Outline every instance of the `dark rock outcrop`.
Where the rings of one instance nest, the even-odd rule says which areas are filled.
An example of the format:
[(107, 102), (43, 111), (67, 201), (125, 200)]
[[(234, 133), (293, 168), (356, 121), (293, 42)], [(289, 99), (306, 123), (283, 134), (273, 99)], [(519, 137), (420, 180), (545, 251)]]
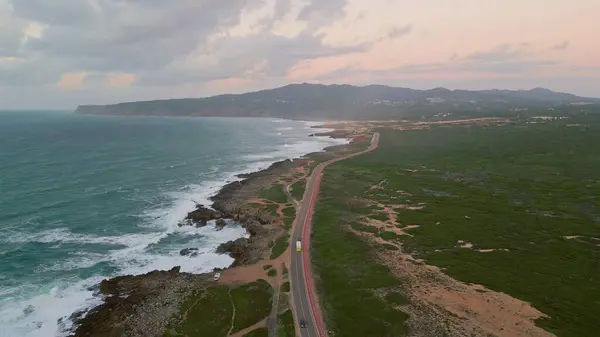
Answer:
[(180, 267), (175, 267), (168, 271), (154, 271), (141, 275), (134, 276), (130, 275), (104, 280), (99, 284), (99, 292), (104, 298), (104, 303), (92, 309), (83, 317), (83, 312), (76, 312), (71, 317), (78, 328), (69, 336), (76, 337), (107, 337), (130, 336), (159, 337), (164, 335), (170, 317), (178, 312), (181, 303), (190, 292), (200, 290), (212, 282), (209, 274), (195, 275), (180, 272)]
[(180, 251), (180, 255), (182, 256), (186, 256), (194, 257), (198, 255), (198, 248), (185, 248), (181, 250)]
[(208, 221), (218, 219), (224, 216), (221, 212), (210, 209), (202, 205), (196, 204), (196, 209), (188, 213), (184, 221), (178, 225), (194, 225), (197, 227), (202, 227), (206, 225)]
[(217, 219), (215, 225), (216, 229), (218, 230), (222, 230), (227, 224), (227, 222), (223, 219)]
[(216, 252), (220, 254), (225, 254), (226, 252), (230, 256), (235, 259), (234, 265), (239, 265), (247, 263), (251, 258), (250, 249), (251, 251), (250, 243), (250, 239), (244, 238), (240, 238), (235, 240), (224, 243), (218, 246)]

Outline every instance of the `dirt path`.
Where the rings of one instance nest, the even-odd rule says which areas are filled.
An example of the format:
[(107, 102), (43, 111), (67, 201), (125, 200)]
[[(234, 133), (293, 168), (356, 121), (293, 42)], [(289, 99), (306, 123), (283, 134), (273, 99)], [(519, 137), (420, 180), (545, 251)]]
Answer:
[(228, 335), (231, 335), (233, 328), (234, 330), (235, 319), (236, 309), (231, 293), (231, 288), (228, 292), (228, 295), (230, 299), (232, 307), (232, 312), (231, 325), (229, 331), (228, 330)]
[(239, 331), (233, 334), (227, 335), (230, 337), (242, 337), (248, 333), (258, 328), (265, 327), (266, 327), (266, 321), (267, 319), (266, 318), (258, 322), (253, 325)]

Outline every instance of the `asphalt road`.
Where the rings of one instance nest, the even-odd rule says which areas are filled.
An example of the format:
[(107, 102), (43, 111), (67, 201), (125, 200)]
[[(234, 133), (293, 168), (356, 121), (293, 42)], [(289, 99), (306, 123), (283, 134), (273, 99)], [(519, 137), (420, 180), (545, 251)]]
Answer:
[[(327, 333), (318, 303), (315, 297), (314, 285), (311, 272), (309, 248), (310, 248), (310, 235), (313, 209), (321, 181), (323, 169), (332, 163), (368, 152), (376, 148), (379, 143), (379, 133), (375, 133), (368, 149), (348, 155), (336, 158), (320, 164), (315, 169), (312, 174), (308, 179), (304, 195), (296, 219), (295, 228), (290, 241), (291, 249), (290, 281), (291, 285), (292, 299), (294, 306), (295, 321), (298, 326), (301, 319), (306, 322), (306, 328), (299, 328), (301, 337), (326, 337)], [(301, 239), (302, 245), (302, 252), (296, 252), (296, 241)]]

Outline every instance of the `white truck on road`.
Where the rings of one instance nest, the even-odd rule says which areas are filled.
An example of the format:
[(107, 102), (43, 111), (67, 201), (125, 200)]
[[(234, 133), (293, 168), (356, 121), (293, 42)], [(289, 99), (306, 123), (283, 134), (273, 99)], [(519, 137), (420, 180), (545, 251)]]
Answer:
[(302, 241), (298, 240), (296, 242), (296, 251), (299, 252), (301, 251), (301, 242)]

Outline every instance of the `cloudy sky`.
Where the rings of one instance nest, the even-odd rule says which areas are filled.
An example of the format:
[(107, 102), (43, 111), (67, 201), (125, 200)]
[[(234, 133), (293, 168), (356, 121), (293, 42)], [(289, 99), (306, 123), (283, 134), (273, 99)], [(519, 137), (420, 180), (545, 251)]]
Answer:
[(0, 108), (37, 108), (70, 109), (80, 104), (102, 104), (136, 100), (178, 97), (199, 97), (222, 93), (237, 93), (301, 82), (321, 83), (380, 84), (418, 88), (446, 87), (473, 89), (498, 88), (521, 89), (539, 86), (583, 95), (600, 97), (600, 1), (596, 0), (0, 0)]

